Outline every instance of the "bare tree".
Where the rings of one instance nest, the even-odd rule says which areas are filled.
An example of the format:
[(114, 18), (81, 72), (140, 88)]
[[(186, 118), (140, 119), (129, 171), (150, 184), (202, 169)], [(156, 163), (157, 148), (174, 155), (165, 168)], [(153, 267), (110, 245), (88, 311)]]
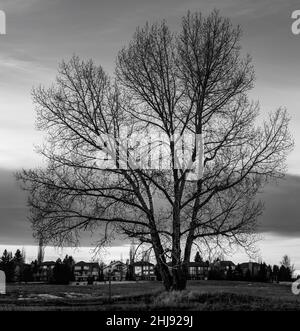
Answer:
[(291, 260), (289, 256), (288, 255), (284, 255), (280, 263), (281, 265), (282, 266), (283, 266), (290, 271), (291, 275), (292, 276), (295, 270), (294, 264), (291, 263)]
[[(99, 231), (99, 245), (104, 244), (115, 234), (136, 238), (141, 242), (151, 244), (166, 289), (180, 290), (186, 287), (186, 266), (190, 259), (193, 244), (202, 243), (250, 245), (255, 231), (256, 221), (262, 210), (262, 204), (256, 200), (256, 194), (269, 179), (283, 177), (285, 169), (285, 159), (293, 144), (288, 129), (288, 117), (285, 109), (278, 109), (258, 126), (259, 104), (248, 101), (247, 92), (253, 87), (254, 75), (250, 57), (242, 58), (240, 51), (240, 29), (233, 27), (228, 19), (223, 18), (215, 11), (205, 19), (200, 13), (190, 14), (183, 18), (181, 31), (176, 34), (172, 33), (165, 22), (138, 28), (130, 44), (119, 52), (114, 82), (97, 66), (91, 61), (82, 63), (76, 56), (60, 66), (56, 83), (51, 89), (37, 88), (33, 93), (38, 115), (37, 120), (38, 127), (48, 133), (48, 141), (39, 151), (47, 160), (47, 167), (36, 170), (23, 171), (17, 175), (29, 192), (33, 228), (36, 233), (43, 233), (43, 239), (61, 245), (72, 242), (78, 243), (80, 230)], [(129, 160), (148, 151), (147, 145), (136, 139), (132, 148), (135, 156), (131, 157), (131, 150), (126, 150), (125, 156), (130, 156), (126, 166), (120, 166), (124, 158), (121, 135), (125, 128), (131, 133), (156, 132), (165, 137), (168, 168), (137, 167)], [(200, 163), (201, 170), (198, 177), (191, 180), (192, 170), (188, 167), (178, 167), (178, 146), (176, 138), (186, 135), (195, 137), (191, 146), (193, 164)], [(104, 145), (109, 152), (115, 151), (113, 166), (102, 168), (96, 160)], [(116, 143), (109, 149), (110, 142), (104, 141), (103, 135), (113, 137)], [(202, 143), (203, 150), (199, 162), (198, 153)]]

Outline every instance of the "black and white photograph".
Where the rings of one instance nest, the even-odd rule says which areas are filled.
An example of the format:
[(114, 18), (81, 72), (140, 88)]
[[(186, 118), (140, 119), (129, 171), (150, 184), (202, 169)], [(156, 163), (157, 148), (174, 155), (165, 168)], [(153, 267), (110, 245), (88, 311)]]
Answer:
[(98, 312), (99, 323), (108, 328), (198, 328), (202, 313), (214, 311), (300, 311), (300, 2), (292, 0), (152, 0), (0, 0), (0, 311), (29, 312), (45, 311)]

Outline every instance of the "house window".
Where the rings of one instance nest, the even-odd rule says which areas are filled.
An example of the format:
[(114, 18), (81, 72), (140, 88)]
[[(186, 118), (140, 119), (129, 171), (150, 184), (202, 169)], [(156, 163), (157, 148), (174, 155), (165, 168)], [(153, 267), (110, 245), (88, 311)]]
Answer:
[(141, 274), (141, 267), (135, 267), (135, 273), (139, 275)]
[(189, 270), (190, 275), (196, 275), (197, 271), (197, 268), (195, 267), (190, 267)]

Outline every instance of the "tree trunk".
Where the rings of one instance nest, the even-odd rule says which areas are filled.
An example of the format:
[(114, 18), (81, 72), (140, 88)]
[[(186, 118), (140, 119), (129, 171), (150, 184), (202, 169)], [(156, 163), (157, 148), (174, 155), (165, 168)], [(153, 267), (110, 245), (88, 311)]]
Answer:
[(172, 287), (172, 277), (170, 272), (164, 255), (164, 251), (158, 234), (155, 230), (151, 232), (152, 243), (157, 263), (159, 273), (160, 273), (165, 288), (168, 292)]
[(187, 275), (184, 269), (183, 265), (182, 265), (177, 268), (174, 268), (172, 271), (172, 286), (171, 290), (177, 291), (181, 291), (186, 289), (187, 281)]
[(173, 262), (173, 267), (171, 267), (171, 272), (163, 254), (163, 250), (159, 242), (153, 240), (153, 246), (159, 271), (166, 291), (173, 291), (171, 290), (180, 291), (186, 289), (187, 277), (187, 272), (182, 264), (178, 265), (178, 262)]
[(166, 291), (170, 291), (172, 288), (172, 277), (170, 273), (169, 269), (166, 265), (161, 262), (158, 264), (159, 271), (161, 275), (163, 283), (164, 286)]
[(187, 275), (184, 268), (184, 261), (182, 264), (181, 257), (181, 252), (180, 219), (179, 200), (177, 196), (177, 202), (174, 207), (173, 216), (173, 238), (172, 261), (172, 291), (181, 291), (186, 288), (187, 280)]

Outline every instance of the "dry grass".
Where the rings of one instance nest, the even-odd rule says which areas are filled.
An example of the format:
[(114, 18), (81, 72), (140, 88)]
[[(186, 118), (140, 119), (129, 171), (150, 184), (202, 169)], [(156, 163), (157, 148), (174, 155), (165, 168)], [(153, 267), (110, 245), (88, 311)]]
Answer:
[[(293, 295), (289, 285), (222, 281), (194, 281), (189, 283), (186, 291), (168, 293), (163, 291), (161, 282), (143, 282), (127, 284), (112, 284), (113, 297), (110, 303), (108, 296), (108, 284), (97, 286), (72, 286), (39, 284), (17, 285), (8, 285), (8, 295), (0, 297), (0, 310), (73, 310), (179, 310), (300, 310), (300, 296)], [(49, 294), (54, 298), (45, 298), (40, 294)]]

